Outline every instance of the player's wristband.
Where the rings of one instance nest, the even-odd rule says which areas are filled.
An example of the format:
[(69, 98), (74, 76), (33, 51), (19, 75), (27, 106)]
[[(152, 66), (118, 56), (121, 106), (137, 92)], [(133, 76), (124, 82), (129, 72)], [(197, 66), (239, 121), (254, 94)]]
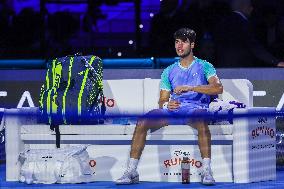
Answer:
[(163, 103), (163, 107), (161, 108), (165, 109), (168, 109), (167, 105), (168, 107), (168, 102), (164, 102), (166, 103)]

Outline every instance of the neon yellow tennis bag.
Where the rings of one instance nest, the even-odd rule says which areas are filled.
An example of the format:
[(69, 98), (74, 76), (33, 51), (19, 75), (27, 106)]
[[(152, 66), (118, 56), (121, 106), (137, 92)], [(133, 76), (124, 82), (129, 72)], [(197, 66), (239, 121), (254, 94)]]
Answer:
[(40, 96), (40, 109), (45, 121), (52, 125), (67, 124), (95, 124), (102, 123), (101, 115), (104, 115), (105, 109), (105, 104), (101, 102), (103, 98), (103, 67), (102, 60), (98, 57), (93, 55), (83, 56), (76, 54), (75, 55), (57, 58), (50, 62), (46, 75), (45, 83), (42, 86)]

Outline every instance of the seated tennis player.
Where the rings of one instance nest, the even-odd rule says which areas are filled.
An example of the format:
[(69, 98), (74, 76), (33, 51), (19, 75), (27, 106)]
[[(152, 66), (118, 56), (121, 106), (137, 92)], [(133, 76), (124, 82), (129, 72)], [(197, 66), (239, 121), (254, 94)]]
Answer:
[[(198, 130), (198, 143), (202, 159), (203, 159), (203, 168), (200, 182), (206, 185), (211, 185), (215, 183), (211, 168), (211, 134), (206, 120), (201, 118), (189, 118), (193, 113), (207, 111), (210, 101), (210, 95), (216, 95), (223, 92), (223, 87), (219, 79), (216, 74), (216, 71), (213, 65), (204, 60), (199, 59), (193, 55), (193, 50), (195, 43), (196, 34), (193, 30), (186, 28), (181, 28), (174, 33), (176, 54), (181, 58), (176, 62), (165, 69), (161, 75), (159, 105), (159, 108), (148, 112), (144, 118), (138, 120), (133, 136), (130, 154), (130, 159), (127, 168), (122, 177), (117, 180), (115, 184), (133, 184), (139, 182), (139, 175), (136, 169), (143, 150), (144, 149), (147, 132), (149, 130), (152, 132), (170, 124), (187, 124)], [(176, 119), (171, 118), (175, 115), (185, 115), (187, 116)], [(161, 118), (150, 118), (153, 117), (160, 117), (156, 115), (161, 115)]]

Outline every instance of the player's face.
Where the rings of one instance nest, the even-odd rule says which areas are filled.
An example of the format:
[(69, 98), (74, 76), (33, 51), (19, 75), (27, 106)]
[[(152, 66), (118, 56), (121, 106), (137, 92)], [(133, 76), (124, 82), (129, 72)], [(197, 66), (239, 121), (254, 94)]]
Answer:
[(194, 44), (193, 43), (189, 43), (191, 42), (187, 39), (188, 40), (184, 41), (180, 39), (176, 39), (175, 42), (175, 46), (176, 52), (179, 57), (184, 58), (190, 55), (192, 49)]

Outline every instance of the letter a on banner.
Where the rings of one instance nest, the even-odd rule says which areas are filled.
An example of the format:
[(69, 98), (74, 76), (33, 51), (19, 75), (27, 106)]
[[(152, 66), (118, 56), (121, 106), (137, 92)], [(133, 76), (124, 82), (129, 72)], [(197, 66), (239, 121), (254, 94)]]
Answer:
[(277, 111), (279, 111), (283, 108), (284, 102), (284, 92), (276, 108)]
[(34, 103), (33, 102), (30, 94), (29, 91), (25, 91), (22, 96), (17, 106), (17, 108), (22, 108), (25, 101), (27, 98), (28, 105), (29, 103), (29, 107), (34, 107)]

